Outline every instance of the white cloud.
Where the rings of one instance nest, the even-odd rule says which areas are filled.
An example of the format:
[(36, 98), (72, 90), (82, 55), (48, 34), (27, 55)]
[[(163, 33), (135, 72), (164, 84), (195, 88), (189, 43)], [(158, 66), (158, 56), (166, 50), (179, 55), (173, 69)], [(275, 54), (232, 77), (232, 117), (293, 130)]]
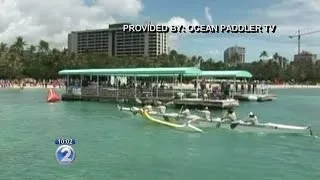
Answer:
[(220, 55), (221, 54), (220, 51), (216, 50), (210, 50), (209, 49), (208, 54), (216, 56), (216, 55)]
[(94, 4), (89, 7), (85, 5), (83, 0), (51, 0), (47, 1), (37, 0), (0, 0), (0, 40), (9, 43), (15, 40), (16, 36), (23, 36), (27, 42), (36, 43), (41, 39), (46, 40), (56, 46), (67, 45), (67, 33), (74, 30), (79, 30), (97, 28), (105, 28), (108, 24), (116, 22), (114, 16), (135, 17), (142, 11), (143, 7), (141, 0), (97, 0)]
[[(255, 9), (252, 14), (253, 18), (258, 23), (264, 22), (265, 23), (270, 23), (278, 25), (277, 34), (280, 35), (290, 35), (295, 33), (299, 28), (304, 33), (316, 30), (320, 30), (320, 24), (318, 23), (320, 18), (320, 0), (278, 0), (277, 3), (270, 6), (259, 9)], [(318, 35), (320, 38), (320, 33)]]
[(210, 8), (206, 6), (205, 9), (205, 17), (210, 24), (213, 24), (212, 16), (210, 12), (211, 9)]
[[(187, 27), (191, 25), (199, 25), (200, 23), (195, 19), (194, 18), (189, 21), (181, 17), (172, 17), (169, 21), (165, 22), (158, 23), (158, 24), (162, 24), (170, 27), (171, 26), (182, 26)], [(171, 49), (178, 49), (179, 47), (179, 42), (184, 36), (188, 34), (189, 33), (183, 34), (176, 34), (170, 33), (169, 36), (169, 41), (168, 43)]]
[(173, 26), (178, 25), (187, 27), (188, 26), (193, 25), (193, 26), (201, 24), (195, 19), (191, 19), (191, 21), (189, 21), (181, 17), (172, 17), (169, 21), (164, 23), (159, 23), (167, 26)]

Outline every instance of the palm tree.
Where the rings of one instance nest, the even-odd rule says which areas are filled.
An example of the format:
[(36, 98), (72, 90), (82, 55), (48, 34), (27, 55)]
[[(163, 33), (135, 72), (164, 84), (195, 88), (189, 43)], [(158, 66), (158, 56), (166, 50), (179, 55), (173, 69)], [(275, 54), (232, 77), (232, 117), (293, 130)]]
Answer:
[(49, 51), (49, 43), (43, 40), (40, 40), (39, 43), (39, 49), (38, 47), (39, 52), (46, 53), (50, 52)]
[(200, 69), (201, 67), (201, 63), (202, 65), (203, 60), (202, 56), (198, 56), (197, 58), (197, 62), (196, 60), (197, 64), (195, 66)]
[(3, 43), (0, 43), (0, 60), (2, 56), (6, 53), (7, 49), (7, 44)]
[(7, 48), (7, 44), (3, 43), (0, 43), (0, 52), (4, 52)]
[(30, 47), (29, 45), (28, 52), (32, 54), (36, 51), (36, 46), (32, 45)]
[(267, 50), (266, 52), (265, 50), (261, 52), (260, 56), (259, 56), (261, 61), (263, 60), (267, 60), (266, 59), (268, 56)]
[(26, 44), (24, 40), (23, 41), (23, 37), (20, 36), (16, 38), (16, 41), (10, 48), (12, 52), (16, 53), (16, 55), (20, 55), (21, 56), (23, 55), (24, 47)]
[[(280, 58), (281, 60), (281, 56), (276, 52), (273, 56), (273, 59), (277, 61), (279, 61)], [(279, 64), (280, 64), (280, 63), (279, 62)]]

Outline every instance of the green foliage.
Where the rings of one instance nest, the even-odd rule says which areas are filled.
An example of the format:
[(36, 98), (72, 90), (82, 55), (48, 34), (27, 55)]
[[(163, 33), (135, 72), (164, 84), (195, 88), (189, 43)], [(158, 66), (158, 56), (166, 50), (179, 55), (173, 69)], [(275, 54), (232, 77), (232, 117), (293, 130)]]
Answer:
[(266, 51), (262, 51), (260, 57), (260, 61), (255, 61), (251, 63), (236, 64), (239, 55), (234, 56), (234, 63), (228, 65), (220, 61), (215, 61), (212, 59), (205, 60), (200, 56), (195, 56), (189, 57), (174, 50), (167, 55), (161, 55), (156, 58), (136, 57), (132, 56), (120, 57), (113, 57), (103, 53), (97, 54), (91, 53), (80, 55), (71, 54), (64, 50), (53, 49), (49, 47), (49, 43), (41, 40), (37, 46), (33, 45), (27, 46), (22, 37), (17, 37), (16, 42), (10, 46), (4, 43), (0, 43), (0, 78), (5, 79), (11, 79), (28, 77), (29, 78), (42, 79), (59, 78), (57, 71), (64, 69), (99, 68), (115, 68), (138, 67), (195, 67), (200, 65), (201, 70), (247, 70), (253, 74), (254, 79), (263, 80), (272, 80), (289, 81), (294, 80), (297, 82), (318, 82), (320, 79), (320, 61), (314, 62), (310, 60), (300, 61), (294, 61), (290, 62), (276, 52), (270, 60)]

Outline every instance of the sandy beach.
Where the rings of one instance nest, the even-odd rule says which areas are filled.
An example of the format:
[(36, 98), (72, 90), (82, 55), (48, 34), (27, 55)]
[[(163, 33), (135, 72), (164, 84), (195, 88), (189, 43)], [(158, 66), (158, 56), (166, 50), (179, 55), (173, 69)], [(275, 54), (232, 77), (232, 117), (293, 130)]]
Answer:
[[(25, 86), (22, 88), (27, 89), (52, 89), (50, 88), (59, 89), (63, 89), (66, 87), (62, 86), (59, 88), (59, 86), (55, 86), (55, 87), (52, 85), (48, 85), (47, 87), (41, 86)], [(20, 89), (20, 86), (12, 86), (10, 87), (0, 88), (1, 89)]]

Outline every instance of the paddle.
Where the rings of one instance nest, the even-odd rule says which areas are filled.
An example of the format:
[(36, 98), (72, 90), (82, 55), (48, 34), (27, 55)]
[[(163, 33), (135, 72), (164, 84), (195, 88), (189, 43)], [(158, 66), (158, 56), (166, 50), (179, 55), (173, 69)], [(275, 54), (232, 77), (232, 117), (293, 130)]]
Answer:
[(311, 136), (313, 136), (313, 132), (310, 124), (308, 127), (310, 135)]
[(221, 122), (220, 120), (216, 125), (216, 128), (220, 128), (222, 119), (221, 118)]
[[(232, 129), (234, 129), (241, 123), (239, 122), (243, 122), (243, 120), (239, 120), (235, 122), (232, 122), (230, 125), (231, 130)], [(243, 119), (245, 119), (244, 117)]]
[(230, 124), (230, 128), (233, 129), (234, 129), (241, 123), (239, 122), (234, 122)]
[(181, 114), (184, 108), (184, 106), (182, 104), (179, 114)]
[(164, 116), (166, 115), (163, 116), (164, 120), (169, 122), (170, 121), (168, 116)]
[(189, 121), (186, 123), (185, 122), (185, 126), (187, 126), (199, 132), (203, 132), (204, 131), (192, 125), (191, 122), (193, 120), (191, 120)]

